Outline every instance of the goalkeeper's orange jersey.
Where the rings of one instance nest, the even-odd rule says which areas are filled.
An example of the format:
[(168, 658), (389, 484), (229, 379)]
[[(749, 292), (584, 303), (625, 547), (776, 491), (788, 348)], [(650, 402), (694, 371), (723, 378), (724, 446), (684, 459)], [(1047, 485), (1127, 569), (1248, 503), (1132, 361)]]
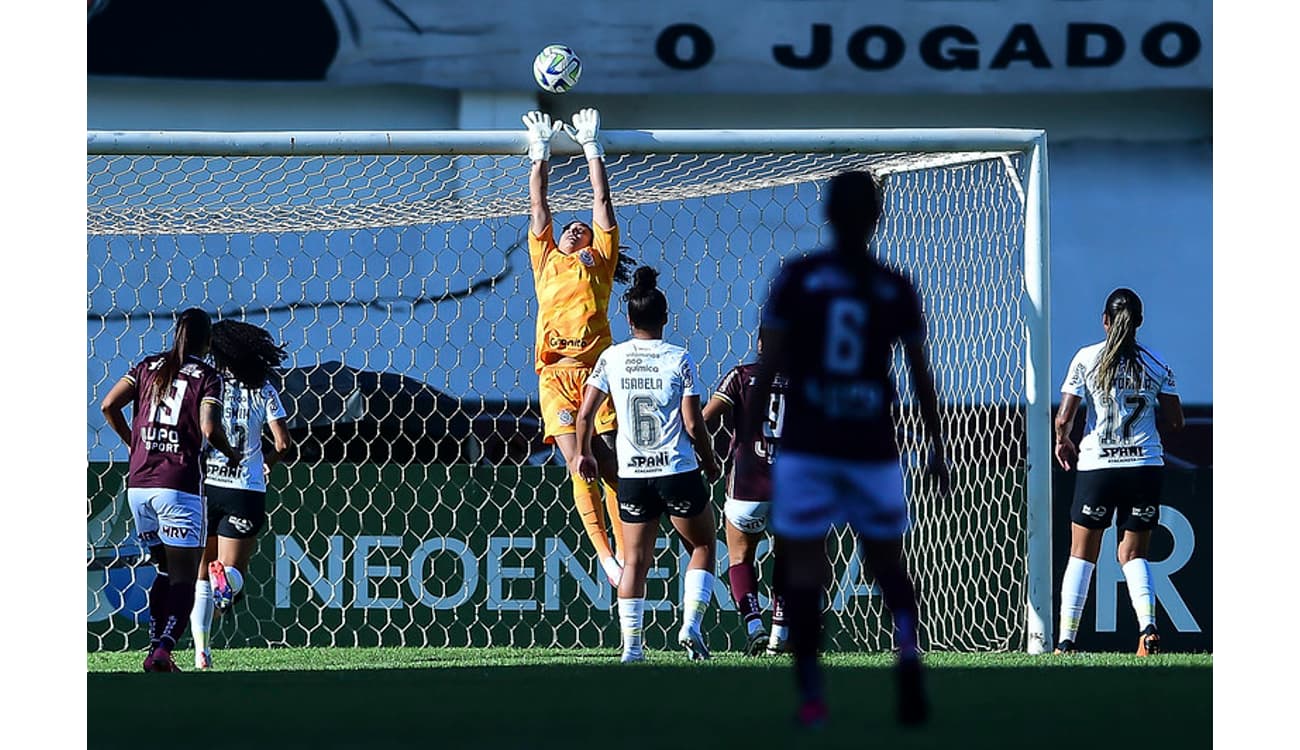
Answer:
[(593, 246), (567, 255), (560, 253), (549, 226), (540, 237), (529, 231), (529, 251), (538, 302), (535, 368), (539, 372), (547, 365), (568, 357), (593, 367), (600, 354), (612, 344), (608, 311), (619, 250), (618, 227), (607, 231), (592, 223)]

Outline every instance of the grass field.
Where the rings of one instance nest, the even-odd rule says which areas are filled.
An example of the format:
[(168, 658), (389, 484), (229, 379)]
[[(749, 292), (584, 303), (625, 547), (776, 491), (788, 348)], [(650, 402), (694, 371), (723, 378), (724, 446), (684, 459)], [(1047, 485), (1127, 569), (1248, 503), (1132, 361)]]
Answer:
[[(1080, 654), (1069, 658), (1015, 654), (932, 654), (927, 657), (934, 718), (924, 729), (904, 730), (894, 724), (891, 657), (881, 654), (838, 654), (827, 656), (830, 722), (816, 733), (796, 732), (790, 724), (795, 699), (788, 659), (717, 655), (709, 663), (688, 663), (679, 652), (651, 653), (647, 663), (623, 667), (612, 650), (508, 649), (248, 649), (217, 652), (217, 670), (197, 674), (190, 671), (192, 652), (178, 652), (184, 675), (141, 674), (142, 653), (88, 654), (88, 743), (91, 748), (140, 747), (140, 726), (123, 720), (147, 707), (150, 736), (192, 736), (200, 726), (212, 729), (214, 742), (240, 748), (348, 747), (385, 748), (690, 748), (759, 747), (898, 748), (1098, 748), (1119, 741), (1127, 747), (1211, 747), (1212, 656), (1171, 654), (1145, 659), (1115, 654)], [(187, 716), (161, 707), (191, 707)]]

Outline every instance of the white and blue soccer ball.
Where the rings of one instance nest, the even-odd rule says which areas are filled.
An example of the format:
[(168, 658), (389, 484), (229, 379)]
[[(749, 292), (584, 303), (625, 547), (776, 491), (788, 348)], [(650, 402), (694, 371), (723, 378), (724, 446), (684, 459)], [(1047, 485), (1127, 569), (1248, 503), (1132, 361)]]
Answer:
[(572, 48), (559, 44), (553, 44), (544, 48), (535, 58), (533, 68), (535, 80), (542, 89), (550, 93), (561, 94), (573, 88), (580, 78), (582, 67), (581, 61)]

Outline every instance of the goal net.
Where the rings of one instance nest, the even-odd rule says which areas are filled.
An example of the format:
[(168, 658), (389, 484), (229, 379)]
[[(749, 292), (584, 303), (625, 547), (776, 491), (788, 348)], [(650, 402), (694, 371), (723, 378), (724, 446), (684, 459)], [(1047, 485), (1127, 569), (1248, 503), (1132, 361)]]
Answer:
[[(528, 164), (521, 133), (421, 133), (404, 143), (367, 134), (121, 134), (91, 133), (87, 167), (88, 649), (129, 650), (147, 643), (147, 592), (154, 572), (135, 542), (125, 498), (126, 451), (95, 408), (108, 388), (140, 358), (169, 347), (174, 313), (191, 305), (267, 328), (291, 353), (279, 385), (298, 447), (296, 460), (271, 472), (268, 523), (246, 576), (245, 599), (214, 625), (213, 646), (363, 645), (618, 647), (614, 601), (572, 507), (572, 493), (559, 452), (543, 446), (532, 352), (536, 305), (526, 249)], [(885, 211), (874, 251), (910, 275), (923, 297), (954, 482), (951, 497), (940, 497), (921, 477), (922, 431), (904, 366), (894, 367), (903, 397), (895, 412), (914, 524), (905, 542), (921, 600), (923, 646), (933, 650), (1034, 650), (1044, 618), (1037, 508), (1047, 445), (1035, 426), (1046, 353), (1038, 202), (1042, 193), (1037, 134), (954, 135), (943, 130), (904, 136), (884, 131), (696, 133), (607, 133), (607, 167), (625, 254), (657, 268), (672, 311), (666, 338), (691, 350), (710, 389), (734, 365), (754, 359), (759, 307), (780, 264), (828, 241), (818, 201), (826, 179), (843, 169), (869, 168), (885, 179)], [(829, 647), (844, 650), (891, 649), (888, 615), (845, 530), (829, 539), (835, 577), (826, 599)], [(670, 647), (679, 617), (684, 550), (664, 532), (649, 580), (646, 637), (650, 647)], [(584, 159), (558, 147), (549, 188), (556, 224), (590, 216), (590, 188)], [(741, 648), (744, 629), (728, 595), (725, 550), (719, 540), (718, 579), (705, 623), (714, 649)], [(772, 564), (766, 542), (759, 553), (765, 607)], [(617, 298), (610, 311), (616, 341), (629, 335)]]

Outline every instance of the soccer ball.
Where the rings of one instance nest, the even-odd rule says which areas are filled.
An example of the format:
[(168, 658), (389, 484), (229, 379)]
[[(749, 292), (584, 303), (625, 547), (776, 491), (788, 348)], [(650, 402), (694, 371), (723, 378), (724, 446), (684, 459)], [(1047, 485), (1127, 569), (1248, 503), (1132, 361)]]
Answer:
[(543, 90), (556, 94), (562, 94), (575, 86), (581, 74), (581, 61), (572, 49), (564, 45), (553, 44), (544, 48), (534, 60), (533, 69), (535, 80)]

